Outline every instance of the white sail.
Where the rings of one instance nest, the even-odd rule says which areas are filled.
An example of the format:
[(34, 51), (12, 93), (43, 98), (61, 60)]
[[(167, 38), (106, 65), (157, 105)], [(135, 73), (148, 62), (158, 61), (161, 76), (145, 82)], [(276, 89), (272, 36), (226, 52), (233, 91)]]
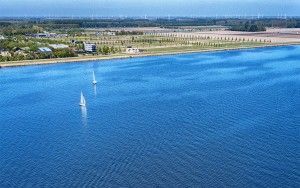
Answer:
[(97, 83), (94, 71), (93, 72), (93, 84), (97, 84)]
[(78, 105), (82, 106), (86, 106), (86, 101), (84, 96), (82, 92), (81, 93), (80, 104)]

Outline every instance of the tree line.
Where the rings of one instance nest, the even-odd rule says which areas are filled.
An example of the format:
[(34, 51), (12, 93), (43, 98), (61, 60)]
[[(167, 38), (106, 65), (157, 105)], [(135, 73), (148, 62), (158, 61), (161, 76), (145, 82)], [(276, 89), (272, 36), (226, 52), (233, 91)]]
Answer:
[[(100, 28), (123, 27), (152, 27), (173, 28), (177, 28), (183, 26), (214, 26), (216, 25), (229, 27), (233, 30), (250, 31), (263, 31), (265, 27), (296, 28), (300, 28), (300, 18), (290, 18), (286, 19), (272, 18), (252, 19), (224, 18), (217, 19), (211, 18), (176, 18), (166, 19), (164, 18), (152, 19), (90, 19), (86, 18), (87, 19), (67, 19), (59, 20), (61, 19), (46, 20), (40, 19), (22, 20), (0, 20), (0, 33), (4, 33), (6, 35), (13, 35), (29, 33), (35, 33), (40, 32), (44, 30), (76, 30), (84, 28)], [(122, 32), (118, 33), (122, 35)]]

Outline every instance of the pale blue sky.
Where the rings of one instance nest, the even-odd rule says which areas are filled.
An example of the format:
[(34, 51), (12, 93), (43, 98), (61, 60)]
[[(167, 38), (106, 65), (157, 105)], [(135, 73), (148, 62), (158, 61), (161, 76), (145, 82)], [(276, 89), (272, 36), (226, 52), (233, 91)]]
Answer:
[(300, 16), (300, 0), (0, 0), (0, 16), (146, 16), (199, 16), (218, 16), (255, 15), (274, 16), (287, 14), (289, 16)]

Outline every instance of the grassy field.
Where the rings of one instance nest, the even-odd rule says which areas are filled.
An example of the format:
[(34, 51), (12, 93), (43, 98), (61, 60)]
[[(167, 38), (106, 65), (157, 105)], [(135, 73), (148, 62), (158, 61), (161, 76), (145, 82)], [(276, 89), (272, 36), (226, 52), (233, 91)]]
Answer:
[(219, 46), (200, 46), (196, 45), (182, 46), (173, 46), (169, 47), (151, 48), (147, 49), (146, 52), (151, 53), (159, 53), (163, 52), (167, 53), (172, 52), (178, 52), (197, 51), (206, 51), (222, 49), (232, 49), (236, 48), (236, 49), (240, 48), (244, 48), (249, 47), (249, 48), (253, 47), (264, 46), (264, 44), (262, 43), (254, 43), (248, 42), (250, 43), (231, 43), (223, 44)]
[[(144, 35), (136, 35), (114, 36), (100, 36), (89, 34), (88, 36), (72, 37), (73, 40), (80, 41), (84, 41), (94, 43), (98, 46), (105, 46), (121, 48), (123, 53), (127, 47), (130, 46), (136, 47), (146, 52), (164, 52), (180, 50), (202, 50), (217, 49), (237, 47), (237, 48), (241, 47), (262, 46), (270, 43), (267, 42), (241, 41), (229, 40), (224, 39), (222, 40), (211, 39), (196, 37), (176, 37), (166, 36)], [(60, 42), (68, 43), (70, 40), (70, 38), (62, 38)]]
[[(183, 35), (181, 36), (176, 36), (173, 34), (159, 35), (155, 34), (133, 35), (126, 35), (112, 36), (98, 35), (97, 32), (89, 32), (79, 36), (71, 36), (60, 38), (44, 39), (45, 42), (62, 43), (69, 44), (70, 47), (74, 49), (78, 49), (82, 48), (82, 44), (72, 44), (71, 41), (89, 42), (97, 44), (97, 47), (100, 48), (104, 46), (113, 47), (122, 50), (104, 55), (99, 51), (98, 53), (92, 55), (88, 54), (79, 54), (78, 57), (73, 57), (54, 59), (38, 59), (32, 60), (12, 61), (0, 62), (0, 67), (14, 66), (38, 64), (47, 64), (52, 63), (67, 62), (91, 60), (96, 60), (118, 58), (126, 58), (138, 56), (158, 55), (191, 52), (220, 50), (246, 48), (267, 46), (274, 45), (278, 45), (263, 40), (259, 41), (250, 41), (246, 39), (225, 38), (215, 38)], [(128, 46), (137, 47), (142, 51), (138, 54), (126, 54), (125, 51)], [(38, 41), (43, 43), (43, 38)], [(37, 39), (32, 39), (33, 41)]]

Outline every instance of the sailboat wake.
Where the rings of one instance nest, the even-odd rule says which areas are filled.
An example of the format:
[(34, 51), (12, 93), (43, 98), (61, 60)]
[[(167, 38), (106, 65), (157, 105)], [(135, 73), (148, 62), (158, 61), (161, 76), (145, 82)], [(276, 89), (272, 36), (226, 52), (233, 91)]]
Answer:
[(87, 108), (84, 106), (81, 107), (81, 112), (82, 122), (84, 126), (87, 126)]

